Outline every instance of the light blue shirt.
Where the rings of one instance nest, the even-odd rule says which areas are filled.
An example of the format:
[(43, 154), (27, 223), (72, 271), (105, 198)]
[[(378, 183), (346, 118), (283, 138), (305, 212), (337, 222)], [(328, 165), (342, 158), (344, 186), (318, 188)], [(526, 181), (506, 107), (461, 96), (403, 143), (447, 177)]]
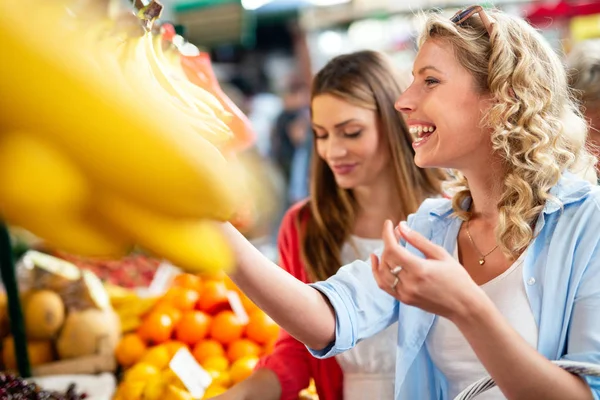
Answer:
[[(562, 359), (600, 364), (600, 189), (569, 174), (565, 174), (551, 192), (555, 199), (547, 202), (536, 223), (535, 238), (526, 251), (523, 269), (523, 281), (539, 333), (537, 351), (550, 360)], [(436, 316), (417, 308), (403, 304), (378, 288), (373, 276), (369, 261), (356, 261), (339, 269), (337, 274), (326, 281), (312, 285), (327, 296), (336, 312), (336, 340), (322, 351), (310, 350), (313, 355), (320, 358), (330, 357), (352, 348), (360, 341), (377, 333), (398, 320), (395, 400), (422, 399), (448, 399), (446, 378), (434, 365), (427, 351), (425, 343)], [(451, 201), (446, 199), (431, 199), (424, 202), (416, 213), (408, 217), (408, 225), (453, 254), (462, 220), (452, 216)], [(586, 378), (596, 400), (600, 400), (600, 378)], [(413, 247), (404, 243), (409, 251), (422, 257), (421, 253)]]

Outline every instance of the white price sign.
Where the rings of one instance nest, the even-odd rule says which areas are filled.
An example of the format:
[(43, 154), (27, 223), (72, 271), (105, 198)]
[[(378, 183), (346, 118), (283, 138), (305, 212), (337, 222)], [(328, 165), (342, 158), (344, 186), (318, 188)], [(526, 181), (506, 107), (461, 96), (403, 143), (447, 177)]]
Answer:
[(209, 373), (200, 366), (190, 352), (185, 348), (181, 348), (174, 356), (170, 362), (169, 366), (182, 382), (190, 394), (196, 399), (200, 399), (203, 397), (206, 390), (212, 382), (212, 378)]

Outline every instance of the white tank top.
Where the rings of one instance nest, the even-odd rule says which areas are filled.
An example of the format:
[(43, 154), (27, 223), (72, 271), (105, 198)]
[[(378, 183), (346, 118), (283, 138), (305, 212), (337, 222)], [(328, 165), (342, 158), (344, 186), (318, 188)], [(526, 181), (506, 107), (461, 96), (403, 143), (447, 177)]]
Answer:
[[(464, 389), (481, 378), (489, 375), (462, 334), (453, 323), (442, 317), (438, 317), (428, 336), (426, 343), (428, 351), (435, 365), (445, 376), (448, 382), (448, 398), (453, 399)], [(527, 296), (523, 279), (523, 254), (512, 266), (499, 276), (480, 286), (493, 302), (508, 322), (533, 348), (537, 348), (538, 330)], [(505, 399), (498, 387), (477, 396), (477, 400), (494, 400)], [(456, 253), (454, 258), (458, 258)]]
[[(344, 400), (363, 400), (367, 399), (388, 400), (394, 400), (394, 388), (397, 338), (398, 330), (396, 322), (380, 333), (359, 343), (352, 349), (336, 356), (338, 362), (344, 374)], [(341, 260), (344, 265), (358, 259), (368, 259), (375, 250), (383, 246), (383, 241), (379, 239), (368, 239), (351, 236), (358, 254), (349, 242), (345, 243), (341, 251)], [(370, 262), (364, 267), (370, 269)]]

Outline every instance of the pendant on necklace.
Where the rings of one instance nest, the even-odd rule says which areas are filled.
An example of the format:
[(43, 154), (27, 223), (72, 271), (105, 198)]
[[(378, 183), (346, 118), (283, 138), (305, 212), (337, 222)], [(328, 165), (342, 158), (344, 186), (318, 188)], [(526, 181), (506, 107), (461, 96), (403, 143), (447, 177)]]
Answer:
[(484, 265), (485, 261), (485, 259), (483, 258), (479, 260), (479, 264), (482, 265)]

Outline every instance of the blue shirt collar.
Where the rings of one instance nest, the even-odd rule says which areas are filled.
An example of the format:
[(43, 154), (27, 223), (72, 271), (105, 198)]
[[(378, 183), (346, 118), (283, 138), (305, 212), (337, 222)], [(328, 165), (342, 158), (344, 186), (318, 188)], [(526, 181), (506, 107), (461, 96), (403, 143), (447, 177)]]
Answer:
[[(554, 198), (549, 199), (546, 203), (543, 210), (543, 214), (551, 214), (561, 209), (566, 205), (577, 202), (584, 198), (590, 191), (590, 185), (587, 181), (579, 179), (573, 174), (569, 172), (564, 172), (557, 184), (551, 188), (550, 193)], [(453, 212), (451, 201), (442, 204), (430, 210), (430, 214), (437, 217), (442, 218), (446, 217)], [(462, 205), (462, 209), (467, 209), (470, 205), (472, 199), (466, 198)]]

